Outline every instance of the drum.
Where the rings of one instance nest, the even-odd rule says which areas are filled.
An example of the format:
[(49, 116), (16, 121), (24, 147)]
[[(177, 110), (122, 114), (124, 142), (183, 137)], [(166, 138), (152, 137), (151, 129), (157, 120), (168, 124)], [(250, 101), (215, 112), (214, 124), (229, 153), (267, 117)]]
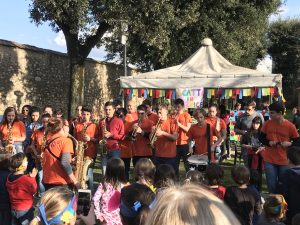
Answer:
[(208, 159), (207, 155), (194, 155), (190, 156), (187, 160), (189, 165), (190, 170), (197, 170), (201, 172), (205, 172), (206, 170), (207, 165), (208, 163)]

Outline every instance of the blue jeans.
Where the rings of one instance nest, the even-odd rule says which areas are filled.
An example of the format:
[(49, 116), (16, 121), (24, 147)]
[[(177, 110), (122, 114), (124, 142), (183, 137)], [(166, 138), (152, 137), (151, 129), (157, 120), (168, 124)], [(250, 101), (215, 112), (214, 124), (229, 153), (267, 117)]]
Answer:
[(276, 194), (278, 182), (280, 175), (284, 173), (288, 168), (288, 166), (286, 166), (278, 165), (266, 162), (264, 163), (265, 167), (266, 179), (267, 183), (268, 191), (273, 194)]
[(36, 164), (36, 168), (38, 169), (37, 179), (38, 189), (38, 193), (40, 197), (41, 195), (41, 194), (45, 192), (45, 188), (43, 184), (43, 171), (41, 165), (42, 164)]
[(34, 216), (34, 208), (31, 208), (27, 210), (11, 210), (12, 216), (12, 225), (29, 225), (30, 221), (33, 220)]
[(88, 171), (88, 186), (92, 193), (95, 193), (92, 191), (94, 191), (93, 187), (94, 183), (93, 185), (94, 180), (93, 175), (93, 168), (89, 168)]
[(119, 149), (115, 149), (113, 150), (109, 150), (107, 153), (107, 154), (102, 157), (102, 170), (103, 176), (105, 175), (107, 163), (111, 158), (121, 158), (121, 150)]

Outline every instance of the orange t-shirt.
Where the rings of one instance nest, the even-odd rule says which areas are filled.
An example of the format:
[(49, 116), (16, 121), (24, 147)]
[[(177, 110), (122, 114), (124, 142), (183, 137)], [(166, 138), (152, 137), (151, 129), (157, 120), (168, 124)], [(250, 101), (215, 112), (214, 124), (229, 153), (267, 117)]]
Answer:
[[(44, 173), (43, 174), (43, 179), (44, 183), (49, 184), (70, 184), (72, 183), (69, 177), (63, 169), (62, 165), (61, 167), (61, 162), (54, 157), (50, 153), (46, 148), (45, 150), (42, 159), (42, 165)], [(65, 153), (71, 153), (71, 157), (73, 153), (73, 145), (72, 140), (66, 137), (65, 137), (58, 133), (58, 134), (53, 135), (52, 134), (48, 140), (48, 142), (57, 137), (59, 137), (51, 143), (50, 144), (49, 149), (50, 147), (52, 153), (59, 158), (61, 158), (62, 154)], [(71, 164), (71, 159), (72, 157), (70, 158), (70, 162)]]
[[(187, 136), (187, 132), (186, 132), (182, 129), (179, 126), (178, 130), (178, 134), (177, 145), (184, 145), (188, 144), (188, 141), (189, 137)], [(178, 118), (179, 124), (180, 122), (183, 126), (187, 126), (187, 124), (192, 122), (190, 114), (186, 112), (182, 112), (184, 113), (179, 114), (177, 120)]]
[[(13, 121), (11, 133), (12, 137), (17, 138), (26, 137), (26, 129), (24, 123), (21, 121), (15, 121), (14, 123)], [(5, 124), (1, 124), (0, 128), (0, 132), (2, 137), (2, 141), (5, 141), (7, 138), (8, 131), (9, 129), (7, 125)]]
[[(152, 154), (152, 150), (150, 146), (149, 145), (149, 138), (144, 137), (140, 134), (137, 134), (135, 143), (134, 141), (133, 144), (133, 156), (151, 156)], [(147, 119), (145, 118), (142, 122), (140, 126), (141, 129), (145, 132), (149, 133), (152, 131), (152, 127), (154, 126), (153, 122), (149, 119)], [(133, 124), (137, 123), (138, 121), (137, 119)]]
[[(214, 118), (208, 117), (205, 119), (206, 123), (207, 123), (211, 125), (213, 127), (219, 132), (223, 130), (226, 130), (226, 125), (224, 120), (220, 118), (216, 117)], [(220, 119), (219, 128), (217, 126), (218, 119)]]
[(42, 144), (44, 137), (44, 129), (39, 129), (35, 130), (31, 137), (31, 139), (35, 146), (38, 153), (39, 154), (41, 154), (41, 150)]
[(152, 121), (154, 123), (152, 124), (157, 124), (157, 123), (159, 119), (158, 115), (156, 113), (152, 112), (151, 113), (147, 115), (148, 119)]
[[(294, 124), (293, 124), (287, 120), (285, 120), (280, 124), (272, 120), (267, 120), (264, 124), (261, 130), (262, 133), (266, 134), (266, 138), (270, 141), (281, 142), (287, 141), (291, 141), (291, 139), (299, 137), (299, 135)], [(282, 146), (276, 146), (272, 147), (266, 146), (265, 151), (261, 152), (264, 159), (264, 161), (278, 165), (286, 165), (288, 164), (287, 153), (287, 148), (283, 148)]]
[[(88, 141), (87, 144), (87, 148), (85, 151), (85, 152), (84, 156), (88, 156), (89, 158), (94, 159), (96, 156), (97, 155), (97, 151), (96, 142), (90, 141)], [(89, 122), (87, 126), (86, 133), (89, 137), (98, 139), (99, 133), (97, 125), (91, 122)], [(82, 141), (82, 131), (84, 127), (84, 124), (82, 123), (76, 123), (75, 126), (74, 133), (74, 137), (75, 137), (77, 141)]]
[[(172, 158), (176, 157), (176, 141), (171, 140), (167, 138), (164, 136), (159, 136), (161, 137), (157, 137), (157, 139), (155, 143), (155, 149), (156, 147), (155, 156), (157, 157), (161, 157)], [(175, 119), (169, 119), (160, 122), (160, 129), (170, 134), (173, 134), (178, 131), (178, 127), (174, 120)]]
[[(187, 134), (189, 138), (195, 141), (195, 154), (198, 155), (204, 154), (208, 152), (207, 139), (207, 124), (206, 124), (203, 126), (198, 126), (198, 124), (193, 124), (189, 130)], [(213, 143), (213, 136), (217, 136), (217, 132), (215, 128), (210, 125), (210, 138), (211, 142), (210, 145), (214, 144)], [(213, 158), (214, 152), (213, 154), (212, 152), (212, 160)]]

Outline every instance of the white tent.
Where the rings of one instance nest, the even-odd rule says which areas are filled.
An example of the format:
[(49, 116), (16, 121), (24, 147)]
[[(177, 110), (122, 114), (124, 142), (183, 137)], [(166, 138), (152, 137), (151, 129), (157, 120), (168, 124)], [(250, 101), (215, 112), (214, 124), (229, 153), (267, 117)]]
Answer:
[(135, 76), (121, 77), (120, 82), (122, 88), (142, 88), (165, 89), (188, 88), (197, 88), (201, 87), (208, 88), (240, 88), (263, 87), (268, 87), (281, 86), (282, 75), (278, 74), (270, 74), (254, 70), (233, 65), (228, 61), (212, 46), (212, 41), (207, 38), (202, 41), (202, 47), (196, 52), (181, 64), (176, 66), (140, 74)]

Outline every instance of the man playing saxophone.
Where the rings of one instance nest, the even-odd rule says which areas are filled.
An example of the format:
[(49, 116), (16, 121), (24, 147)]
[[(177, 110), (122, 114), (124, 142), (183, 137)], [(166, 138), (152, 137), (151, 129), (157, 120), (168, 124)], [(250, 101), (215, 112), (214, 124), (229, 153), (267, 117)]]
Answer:
[[(172, 166), (176, 172), (176, 141), (178, 137), (178, 127), (174, 120), (168, 117), (168, 107), (166, 104), (162, 104), (159, 107), (158, 112), (159, 120), (158, 125), (159, 125), (154, 135), (158, 138), (157, 139), (154, 144), (155, 148), (155, 161), (156, 165), (164, 164), (168, 164)], [(156, 126), (152, 126), (152, 132), (155, 130)]]
[(135, 166), (136, 162), (141, 158), (147, 158), (151, 159), (152, 157), (152, 150), (150, 146), (149, 145), (149, 136), (154, 125), (154, 123), (149, 119), (148, 119), (146, 114), (147, 110), (146, 106), (144, 105), (140, 105), (137, 107), (138, 119), (139, 120), (135, 120), (133, 125), (133, 129), (132, 136), (133, 136), (135, 141), (133, 141), (133, 165)]
[[(97, 147), (96, 145), (98, 140), (99, 132), (97, 125), (95, 123), (91, 122), (91, 118), (92, 108), (91, 108), (87, 106), (83, 106), (82, 109), (82, 122), (80, 122), (76, 123), (74, 130), (74, 136), (79, 143), (82, 142), (83, 146), (85, 149), (84, 156), (85, 160), (88, 159), (95, 161), (97, 153)], [(88, 173), (88, 185), (89, 189), (93, 192), (93, 168), (89, 166)]]
[[(100, 136), (99, 140), (106, 140), (105, 145), (106, 145), (107, 153), (103, 156), (102, 160), (103, 174), (105, 174), (106, 165), (108, 160), (113, 157), (120, 158), (121, 156), (121, 152), (119, 142), (120, 141), (124, 138), (124, 126), (123, 121), (115, 116), (115, 106), (112, 102), (108, 101), (110, 102), (106, 102), (104, 106), (106, 118), (100, 121), (99, 125), (100, 129), (100, 133), (99, 131)], [(105, 128), (105, 131), (102, 130)]]
[(3, 119), (0, 126), (0, 149), (2, 149), (6, 147), (5, 151), (9, 151), (14, 150), (13, 154), (15, 154), (19, 152), (23, 152), (23, 141), (25, 140), (26, 136), (26, 132), (24, 123), (17, 118), (17, 112), (15, 108), (13, 107), (8, 107), (7, 109), (6, 107), (3, 117)]

